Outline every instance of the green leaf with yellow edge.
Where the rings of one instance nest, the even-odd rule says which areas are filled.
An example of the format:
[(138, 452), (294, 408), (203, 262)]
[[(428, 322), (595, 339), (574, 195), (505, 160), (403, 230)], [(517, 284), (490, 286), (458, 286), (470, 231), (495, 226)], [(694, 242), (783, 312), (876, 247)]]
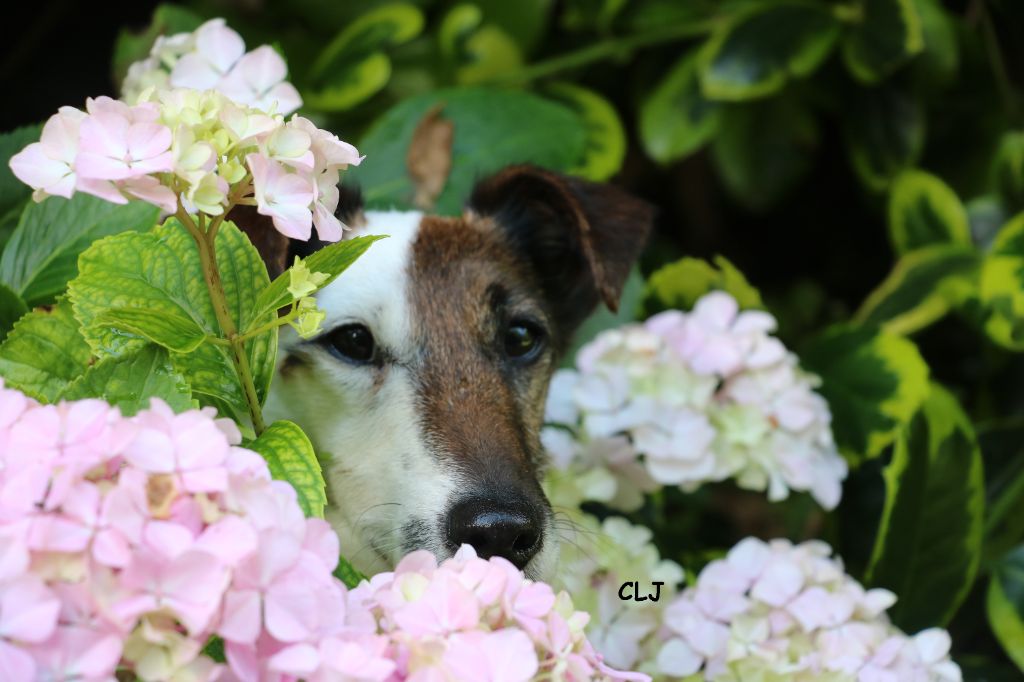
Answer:
[(17, 320), (27, 313), (28, 309), (24, 301), (15, 292), (5, 285), (0, 282), (0, 341), (2, 341), (13, 327)]
[(71, 382), (87, 370), (92, 360), (91, 349), (80, 332), (79, 324), (72, 314), (71, 305), (65, 300), (49, 309), (38, 309), (22, 317), (15, 325), (0, 348), (0, 375), (8, 387), (13, 387), (44, 403), (55, 402)]
[(359, 571), (343, 556), (341, 556), (333, 575), (344, 583), (350, 589), (359, 585), (362, 581), (368, 579), (365, 575)]
[(483, 83), (519, 69), (523, 62), (521, 51), (515, 41), (498, 26), (486, 24), (471, 33), (462, 44), (461, 64), (456, 68), (456, 79), (458, 83), (468, 85)]
[(392, 68), (390, 59), (384, 53), (374, 52), (354, 60), (340, 67), (325, 78), (322, 85), (301, 91), (305, 105), (313, 109), (330, 112), (348, 110), (365, 101), (384, 88), (390, 79)]
[(378, 52), (384, 48), (405, 43), (419, 35), (424, 27), (423, 12), (412, 4), (396, 3), (382, 6), (364, 13), (344, 27), (319, 55), (310, 70), (310, 80), (315, 85), (321, 85), (337, 70), (346, 68), (348, 62)]
[[(174, 346), (182, 350), (192, 347), (200, 329), (204, 336), (222, 336), (210, 298), (194, 238), (173, 218), (160, 227), (148, 233), (127, 233), (102, 240), (81, 255), (79, 276), (69, 285), (69, 295), (88, 342), (99, 357), (121, 356), (139, 349), (150, 341), (138, 330), (138, 315), (156, 314), (180, 323), (189, 333)], [(252, 306), (253, 298), (270, 284), (266, 267), (247, 237), (230, 222), (223, 222), (216, 236), (216, 254), (229, 313), (240, 330), (271, 323), (275, 318), (273, 311), (257, 315)], [(228, 346), (202, 342), (189, 352), (175, 352), (170, 355), (175, 368), (184, 375), (198, 400), (244, 423), (248, 412)], [(264, 401), (272, 375), (276, 356), (277, 329), (271, 329), (246, 341), (246, 352), (259, 399)], [(124, 315), (124, 310), (139, 311), (131, 323), (117, 327), (111, 311)]]
[(847, 106), (848, 110), (843, 119), (846, 145), (854, 169), (866, 187), (874, 191), (884, 191), (899, 173), (914, 166), (920, 158), (925, 142), (926, 116), (923, 104), (914, 92), (887, 84), (875, 88), (858, 91), (855, 98)]
[(832, 427), (837, 445), (850, 462), (855, 463), (877, 456), (897, 438), (929, 393), (929, 369), (914, 343), (899, 335), (870, 328), (840, 325), (827, 330), (808, 345), (801, 354), (801, 365), (821, 377), (823, 383), (819, 390), (828, 403), (832, 414)]
[(987, 615), (990, 626), (1007, 654), (1020, 670), (1024, 673), (1024, 544), (1009, 553), (1001, 560), (992, 573), (987, 594)]
[(708, 99), (726, 101), (742, 101), (766, 96), (781, 90), (789, 80), (806, 77), (815, 71), (829, 55), (839, 35), (841, 25), (828, 7), (802, 0), (781, 0), (754, 4), (719, 25), (700, 52), (700, 77), (703, 93)]
[(924, 328), (945, 316), (950, 310), (977, 293), (981, 256), (973, 247), (940, 244), (919, 249), (906, 254), (897, 263), (889, 275), (867, 298), (854, 318), (858, 324), (881, 327), (887, 331), (903, 334), (909, 334)]
[(995, 184), (1004, 203), (1015, 211), (1024, 209), (1024, 132), (1018, 131), (1012, 131), (1005, 134), (1001, 139), (994, 164)]
[(972, 245), (967, 212), (956, 193), (938, 177), (919, 170), (908, 170), (897, 176), (892, 186), (889, 200), (888, 213), (890, 239), (897, 254), (905, 254), (922, 247), (938, 244)]
[(741, 309), (764, 308), (759, 291), (748, 282), (743, 274), (730, 262), (722, 256), (715, 256), (713, 264), (701, 259), (687, 257), (663, 267), (653, 273), (648, 280), (643, 303), (644, 315), (648, 316), (668, 309), (691, 310), (699, 299), (711, 291), (720, 290), (730, 294), (736, 299)]
[(290, 483), (297, 493), (299, 504), (306, 516), (322, 518), (327, 500), (325, 483), (320, 466), (309, 439), (299, 426), (289, 421), (280, 420), (273, 423), (254, 441), (248, 444), (249, 448), (259, 453), (267, 462), (272, 478)]
[(123, 205), (114, 204), (80, 192), (69, 200), (59, 197), (50, 197), (40, 203), (31, 203), (24, 210), (17, 226), (0, 259), (0, 280), (22, 297), (29, 306), (48, 304), (63, 292), (68, 282), (76, 276), (78, 256), (94, 242), (104, 237), (129, 231), (148, 230), (156, 223), (159, 208), (136, 200)]
[(915, 416), (897, 440), (891, 463), (885, 468), (886, 499), (866, 580), (872, 587), (885, 587), (899, 596), (898, 602), (887, 612), (895, 623), (909, 633), (935, 626), (944, 626), (951, 620), (973, 584), (980, 561), (983, 538), (985, 491), (981, 454), (972, 425), (955, 398), (941, 386), (932, 383), (928, 396)]
[(852, 30), (848, 31), (844, 39), (843, 56), (848, 69), (856, 78), (865, 83), (877, 83), (925, 48), (923, 24), (914, 0), (865, 0), (857, 6), (860, 14), (852, 21)]
[(584, 153), (578, 164), (570, 168), (568, 172), (596, 182), (608, 180), (620, 170), (626, 154), (626, 137), (620, 118), (613, 105), (601, 95), (591, 90), (566, 82), (545, 84), (543, 93), (570, 108), (578, 115), (583, 124), (586, 133)]
[[(327, 274), (329, 276), (319, 285), (320, 290), (330, 284), (368, 249), (376, 241), (387, 237), (383, 235), (371, 235), (348, 239), (331, 244), (316, 251), (303, 261), (310, 272)], [(296, 299), (289, 290), (291, 273), (287, 270), (260, 292), (254, 304), (249, 319), (256, 321), (267, 319), (269, 313), (275, 313), (280, 309), (293, 303)]]
[(1013, 350), (1024, 350), (1024, 212), (1009, 221), (999, 232), (982, 266), (979, 287), (979, 298), (986, 317), (984, 324), (985, 331), (994, 342)]
[(665, 164), (685, 157), (699, 149), (714, 136), (718, 129), (720, 118), (720, 105), (707, 99), (701, 91), (698, 75), (698, 53), (690, 52), (675, 63), (664, 78), (645, 97), (640, 107), (639, 124), (640, 139), (648, 155), (657, 162)]
[(70, 384), (61, 396), (62, 399), (73, 400), (88, 398), (100, 398), (121, 409), (122, 413), (129, 416), (149, 407), (151, 398), (159, 398), (169, 405), (176, 413), (195, 407), (190, 388), (182, 375), (173, 368), (167, 350), (151, 344), (121, 357), (108, 357), (92, 366)]

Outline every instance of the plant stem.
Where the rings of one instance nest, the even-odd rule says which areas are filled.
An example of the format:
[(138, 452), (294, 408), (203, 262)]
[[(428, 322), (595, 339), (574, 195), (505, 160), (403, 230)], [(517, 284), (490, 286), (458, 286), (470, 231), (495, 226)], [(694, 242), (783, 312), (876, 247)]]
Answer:
[(711, 31), (717, 23), (717, 19), (710, 19), (701, 22), (687, 23), (665, 28), (661, 28), (628, 36), (603, 40), (578, 50), (530, 65), (520, 70), (495, 76), (490, 82), (494, 84), (519, 84), (546, 77), (556, 73), (618, 56), (625, 56), (638, 49), (675, 41), (690, 37), (702, 36)]
[(292, 309), (288, 314), (276, 318), (272, 321), (249, 330), (243, 333), (239, 336), (239, 340), (246, 340), (252, 338), (272, 329), (277, 328), (294, 320), (298, 315), (297, 307), (293, 304)]
[(215, 242), (217, 229), (228, 211), (213, 220), (206, 231), (201, 230), (183, 209), (179, 209), (176, 216), (189, 231), (196, 243), (205, 280), (218, 324), (229, 345), (231, 358), (241, 385), (255, 434), (259, 436), (265, 429), (261, 408), (245, 348), (245, 341), (239, 334), (235, 323), (229, 311), (224, 289), (216, 259)]

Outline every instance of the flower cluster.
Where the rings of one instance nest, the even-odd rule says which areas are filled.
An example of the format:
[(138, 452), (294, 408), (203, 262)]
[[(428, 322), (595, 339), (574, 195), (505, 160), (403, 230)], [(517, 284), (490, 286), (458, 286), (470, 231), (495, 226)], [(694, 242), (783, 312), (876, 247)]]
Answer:
[(288, 121), (236, 103), (216, 91), (174, 90), (148, 91), (135, 106), (106, 97), (87, 100), (85, 111), (65, 106), (45, 123), (40, 140), (13, 156), (9, 164), (17, 177), (36, 190), (33, 196), (38, 201), (52, 194), (69, 198), (78, 190), (120, 204), (133, 197), (157, 205), (170, 214), (182, 209), (192, 215), (218, 216), (237, 203), (254, 203), (261, 214), (271, 217), (276, 228), (289, 237), (308, 240), (314, 224), (321, 239), (334, 242), (341, 238), (343, 226), (334, 215), (339, 196), (337, 186), (340, 170), (362, 161), (355, 148), (297, 115)]
[[(12, 682), (40, 679), (110, 680), (116, 669), (131, 671), (141, 680), (245, 681), (441, 679), (480, 680), (527, 680), (543, 673), (550, 679), (642, 679), (608, 670), (582, 634), (588, 616), (574, 611), (567, 595), (528, 580), (506, 560), (478, 560), (468, 547), (439, 568), (426, 552), (408, 556), (394, 573), (381, 574), (350, 592), (332, 575), (339, 555), (338, 538), (323, 520), (304, 518), (291, 485), (271, 479), (265, 461), (256, 453), (238, 446), (240, 435), (234, 424), (197, 409), (176, 415), (160, 400), (131, 419), (98, 399), (42, 406), (0, 384), (0, 668)], [(228, 665), (218, 664), (202, 651), (214, 634), (223, 640)]]
[(784, 499), (791, 489), (810, 492), (824, 508), (837, 506), (847, 469), (833, 442), (827, 403), (814, 390), (816, 378), (799, 370), (797, 359), (772, 335), (775, 319), (765, 311), (739, 311), (736, 300), (725, 292), (711, 292), (698, 301), (692, 312), (667, 311), (644, 322), (604, 332), (577, 354), (577, 369), (557, 373), (548, 399), (547, 420), (556, 426), (546, 428), (542, 438), (557, 468), (569, 472), (554, 489), (557, 502), (570, 507), (587, 498), (627, 510), (639, 507), (643, 494), (663, 485), (679, 485), (685, 490), (732, 477), (743, 488), (768, 491), (770, 500)]
[(157, 37), (147, 59), (132, 64), (122, 85), (123, 98), (130, 103), (137, 102), (148, 89), (188, 88), (198, 90), (217, 90), (237, 103), (265, 111), (286, 115), (298, 109), (303, 103), (295, 87), (286, 80), (287, 68), (283, 59), (272, 47), (265, 45), (247, 53), (242, 37), (226, 25), (223, 19), (217, 18), (206, 22), (193, 32)]
[(657, 666), (661, 674), (694, 681), (735, 682), (742, 680), (856, 682), (960, 682), (961, 669), (949, 659), (950, 637), (944, 629), (929, 629), (910, 637), (892, 625), (884, 613), (897, 599), (891, 592), (881, 589), (866, 590), (846, 574), (840, 561), (831, 557), (831, 549), (819, 540), (796, 545), (782, 539), (766, 543), (749, 537), (734, 547), (725, 558), (711, 562), (702, 570), (694, 586), (686, 590), (666, 609)]
[[(556, 585), (573, 595), (574, 605), (595, 616), (586, 629), (588, 638), (609, 665), (628, 670), (642, 669), (641, 664), (655, 660), (659, 645), (656, 635), (663, 619), (664, 608), (673, 598), (684, 577), (682, 568), (675, 562), (661, 558), (649, 529), (631, 523), (620, 517), (610, 517), (601, 522), (589, 515), (579, 512), (565, 512), (570, 515), (555, 521), (565, 540), (561, 543)], [(623, 599), (620, 592), (628, 580), (636, 586), (626, 590), (627, 597), (638, 594), (646, 600)]]

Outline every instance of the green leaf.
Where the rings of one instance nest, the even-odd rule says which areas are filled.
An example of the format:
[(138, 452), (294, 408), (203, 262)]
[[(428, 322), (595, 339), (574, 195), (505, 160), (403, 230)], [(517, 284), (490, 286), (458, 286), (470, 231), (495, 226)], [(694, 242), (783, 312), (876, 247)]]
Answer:
[(822, 378), (820, 392), (829, 404), (833, 419), (832, 426), (837, 445), (853, 464), (877, 456), (896, 439), (929, 393), (929, 369), (915, 345), (906, 338), (894, 334), (861, 327), (837, 326), (826, 331), (805, 348), (800, 357), (804, 367)]
[(333, 575), (344, 583), (350, 589), (356, 587), (362, 581), (368, 578), (356, 569), (344, 556), (341, 556)]
[(701, 91), (698, 76), (698, 56), (696, 51), (683, 56), (670, 70), (664, 79), (645, 97), (640, 108), (639, 131), (641, 140), (648, 155), (656, 161), (664, 164), (683, 158), (699, 149), (717, 133), (720, 120), (720, 105), (706, 99)]
[(594, 181), (606, 181), (621, 169), (626, 153), (626, 136), (620, 119), (613, 105), (601, 95), (591, 90), (566, 82), (548, 83), (543, 89), (544, 94), (567, 106), (577, 114), (582, 122), (586, 133), (584, 153), (578, 164), (569, 169), (570, 173)]
[(302, 95), (305, 105), (313, 109), (331, 112), (348, 110), (363, 102), (384, 88), (391, 76), (391, 61), (384, 53), (374, 52), (350, 62), (331, 72), (319, 87), (303, 90)]
[(114, 46), (113, 63), (114, 79), (119, 85), (127, 73), (129, 66), (134, 62), (147, 58), (157, 37), (163, 35), (170, 35), (193, 31), (204, 22), (202, 18), (190, 10), (175, 4), (160, 4), (155, 9), (149, 27), (143, 32), (137, 33), (124, 29), (119, 33)]
[(952, 15), (942, 5), (941, 0), (914, 0), (914, 7), (920, 17), (924, 44), (924, 51), (914, 58), (911, 67), (914, 71), (915, 79), (926, 83), (937, 90), (950, 83), (956, 77), (960, 62), (960, 48)]
[(740, 101), (763, 97), (778, 91), (791, 79), (806, 77), (815, 71), (830, 53), (839, 35), (839, 22), (827, 7), (797, 0), (758, 3), (737, 14), (729, 21), (720, 24), (700, 52), (700, 79), (704, 95), (711, 100)]
[(177, 413), (194, 407), (190, 389), (184, 378), (172, 366), (167, 351), (154, 345), (147, 345), (139, 350), (120, 357), (109, 357), (90, 367), (85, 373), (70, 384), (61, 396), (62, 399), (75, 400), (86, 398), (101, 398), (112, 405), (119, 407), (124, 415), (131, 415), (149, 407), (151, 398), (160, 398)]
[(247, 446), (262, 455), (267, 462), (271, 475), (274, 479), (289, 482), (297, 492), (299, 504), (307, 517), (322, 517), (327, 500), (324, 481), (321, 468), (309, 439), (299, 426), (291, 422), (282, 420), (273, 423), (254, 441)]
[(924, 146), (926, 117), (922, 104), (911, 91), (885, 85), (858, 93), (858, 98), (848, 104), (848, 114), (843, 117), (846, 144), (854, 169), (865, 185), (875, 191), (884, 191), (897, 175), (917, 164)]
[(765, 308), (760, 293), (731, 262), (721, 256), (715, 256), (713, 264), (701, 259), (687, 257), (656, 270), (649, 278), (644, 296), (643, 308), (646, 317), (667, 309), (690, 310), (701, 297), (714, 290), (726, 291), (736, 299), (741, 309)]
[(919, 330), (938, 320), (953, 308), (977, 292), (977, 282), (981, 259), (977, 251), (970, 247), (950, 245), (935, 245), (907, 253), (899, 260), (890, 274), (867, 298), (855, 318), (856, 323), (868, 326), (879, 326), (889, 331), (904, 334)]
[(482, 10), (483, 19), (499, 27), (517, 43), (523, 52), (531, 51), (539, 42), (548, 23), (554, 4), (553, 0), (520, 0), (512, 4), (505, 0), (474, 0), (474, 4)]
[[(316, 251), (303, 261), (311, 272), (324, 273), (328, 275), (319, 288), (325, 287), (332, 282), (354, 262), (376, 241), (387, 238), (381, 234), (348, 239), (331, 244)], [(269, 315), (294, 302), (295, 298), (288, 289), (290, 285), (290, 272), (286, 270), (258, 294), (249, 318), (255, 321), (267, 319)]]
[(41, 133), (42, 125), (31, 125), (18, 128), (12, 131), (0, 135), (0, 215), (5, 215), (16, 210), (20, 213), (20, 209), (32, 194), (32, 189), (23, 183), (14, 176), (9, 166), (10, 158), (29, 144), (39, 140)]
[(765, 210), (792, 188), (811, 167), (819, 138), (816, 120), (811, 113), (792, 98), (777, 98), (723, 110), (719, 131), (712, 144), (712, 158), (719, 175), (732, 196), (739, 202), (752, 210)]
[(988, 619), (993, 631), (1007, 654), (1024, 673), (1024, 544), (1011, 552), (1002, 560), (993, 573), (989, 586), (987, 598), (987, 611)]
[(994, 164), (995, 184), (1003, 201), (1014, 211), (1024, 209), (1024, 132), (1012, 131), (1005, 134), (1000, 142)]
[(867, 576), (870, 586), (888, 588), (900, 597), (888, 613), (895, 623), (907, 632), (915, 632), (928, 627), (947, 625), (972, 587), (978, 567), (982, 548), (985, 493), (981, 455), (972, 425), (954, 397), (939, 385), (934, 383), (919, 412), (896, 443), (891, 463), (885, 468), (886, 500)]
[[(112, 320), (103, 316), (126, 309), (160, 315), (181, 324), (200, 329), (205, 336), (221, 336), (205, 281), (196, 246), (190, 234), (174, 219), (149, 233), (128, 233), (104, 239), (82, 254), (80, 275), (69, 285), (69, 295), (88, 342), (101, 358), (127, 354), (147, 344), (146, 336), (138, 331), (107, 326)], [(252, 300), (269, 285), (266, 267), (247, 237), (229, 222), (223, 222), (217, 235), (216, 250), (228, 311), (240, 330), (272, 322), (275, 313), (254, 314)], [(244, 422), (249, 414), (228, 347), (203, 342), (188, 353), (171, 353), (172, 365), (183, 374), (201, 403), (217, 407), (220, 412)], [(246, 351), (260, 401), (264, 400), (271, 380), (276, 354), (277, 330), (271, 329), (246, 342)], [(192, 345), (188, 340), (175, 347), (186, 348)], [(138, 315), (131, 322), (139, 324)]]
[(38, 309), (21, 318), (0, 347), (0, 373), (7, 386), (15, 388), (44, 403), (54, 403), (64, 391), (70, 382), (84, 373), (91, 363), (91, 350), (80, 332), (78, 323), (74, 317), (69, 302), (62, 301), (50, 309)]
[(856, 78), (868, 84), (880, 81), (914, 55), (922, 51), (925, 46), (922, 22), (913, 0), (865, 0), (861, 5), (862, 15), (851, 31), (847, 33), (843, 47), (843, 54), (847, 67)]
[(1013, 350), (1024, 350), (1024, 212), (1015, 217), (1000, 230), (991, 249), (982, 266), (979, 288), (979, 298), (986, 315), (984, 326), (989, 337), (998, 344)]
[(461, 84), (470, 85), (485, 82), (518, 69), (523, 63), (522, 55), (516, 42), (499, 27), (492, 25), (484, 25), (471, 33), (462, 43), (460, 59), (462, 63), (456, 68), (456, 81)]
[(207, 335), (203, 328), (193, 319), (183, 312), (170, 307), (159, 309), (122, 307), (109, 309), (99, 314), (94, 321), (94, 325), (136, 335), (171, 351), (186, 353), (193, 351), (205, 340)]
[(25, 303), (17, 294), (4, 284), (0, 283), (0, 341), (2, 341), (13, 327), (16, 321), (29, 311)]
[(319, 55), (310, 70), (310, 78), (314, 84), (318, 84), (339, 68), (344, 68), (353, 57), (364, 57), (385, 48), (407, 42), (421, 33), (424, 25), (424, 14), (412, 4), (396, 3), (382, 6), (364, 13), (346, 25)]
[(579, 118), (566, 107), (524, 92), (482, 88), (460, 88), (436, 91), (401, 102), (380, 118), (361, 141), (358, 148), (375, 161), (347, 171), (347, 179), (360, 184), (369, 205), (383, 207), (410, 206), (414, 191), (413, 179), (408, 175), (405, 161), (415, 129), (425, 115), (436, 107), (440, 107), (439, 115), (453, 123), (452, 168), (445, 186), (435, 205), (436, 213), (452, 215), (460, 213), (473, 185), (480, 177), (497, 171), (511, 163), (527, 162), (551, 169), (564, 171), (574, 166), (583, 156), (586, 135)]
[(897, 254), (904, 254), (922, 247), (937, 244), (972, 245), (967, 213), (955, 192), (939, 178), (923, 171), (911, 170), (902, 173), (896, 178), (892, 186), (888, 210), (890, 238)]
[(0, 258), (0, 280), (23, 298), (29, 306), (48, 304), (64, 290), (68, 282), (76, 276), (78, 255), (99, 238), (128, 231), (148, 230), (155, 224), (159, 208), (142, 202), (130, 202), (124, 205), (118, 205), (79, 192), (70, 200), (53, 196), (40, 203), (30, 203), (22, 214), (16, 229)]

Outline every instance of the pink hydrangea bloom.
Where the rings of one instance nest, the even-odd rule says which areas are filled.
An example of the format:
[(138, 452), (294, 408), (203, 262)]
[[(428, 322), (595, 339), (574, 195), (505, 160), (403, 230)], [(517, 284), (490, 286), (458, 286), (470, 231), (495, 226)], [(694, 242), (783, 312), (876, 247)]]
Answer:
[(850, 682), (893, 680), (920, 680), (924, 682), (959, 682), (962, 677), (959, 667), (949, 659), (950, 641), (947, 631), (933, 628), (909, 637), (891, 624), (884, 612), (897, 598), (889, 591), (878, 589), (866, 590), (848, 575), (825, 543), (814, 541), (796, 545), (782, 539), (767, 543), (748, 537), (733, 548), (725, 558), (709, 563), (695, 582), (666, 608), (655, 667), (664, 675), (684, 677), (697, 674), (712, 682), (748, 679), (786, 679), (801, 682), (823, 679)]
[[(330, 682), (341, 680), (527, 680), (555, 672), (566, 680), (647, 679), (610, 670), (584, 637), (585, 614), (574, 612), (566, 594), (556, 595), (548, 585), (529, 580), (503, 559), (479, 560), (469, 547), (439, 566), (426, 551), (410, 555), (395, 570), (349, 590), (332, 575), (340, 553), (337, 536), (322, 519), (304, 519), (292, 486), (272, 479), (260, 455), (240, 447), (241, 435), (232, 421), (218, 420), (210, 409), (175, 414), (160, 400), (130, 419), (98, 399), (42, 406), (0, 385), (0, 678), (14, 682), (42, 679), (112, 680), (115, 670), (130, 671), (143, 680)], [(201, 653), (213, 635), (223, 638), (227, 664), (219, 664)]]
[(644, 494), (662, 485), (677, 485), (690, 492), (705, 483), (733, 478), (743, 488), (766, 491), (773, 502), (787, 497), (790, 490), (808, 491), (825, 509), (837, 506), (847, 469), (833, 442), (828, 405), (814, 389), (818, 379), (799, 370), (797, 358), (770, 334), (776, 321), (764, 311), (741, 311), (730, 294), (715, 291), (701, 298), (690, 313), (669, 310), (644, 322), (604, 332), (579, 351), (576, 369), (557, 372), (548, 395), (547, 420), (561, 428), (547, 428), (542, 437), (556, 464), (577, 486), (559, 485), (556, 503), (568, 507), (590, 498), (627, 511), (639, 507)]

